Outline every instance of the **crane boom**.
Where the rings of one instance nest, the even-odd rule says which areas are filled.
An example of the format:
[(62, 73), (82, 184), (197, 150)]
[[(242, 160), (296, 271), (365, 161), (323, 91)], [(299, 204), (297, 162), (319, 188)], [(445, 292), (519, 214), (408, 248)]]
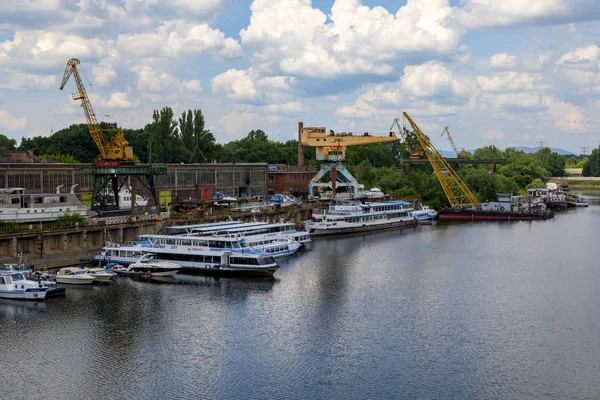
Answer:
[(467, 154), (466, 150), (463, 148), (457, 148), (447, 126), (445, 126), (443, 131), (441, 135), (442, 136), (446, 133), (452, 147), (458, 158), (466, 158)]
[(301, 141), (302, 145), (316, 148), (316, 156), (317, 160), (333, 162), (338, 162), (344, 160), (346, 147), (352, 146), (386, 142), (397, 140), (395, 133), (391, 132), (385, 136), (366, 133), (356, 136), (351, 133), (335, 133), (332, 131), (327, 135), (325, 127), (307, 127), (302, 129), (301, 134)]
[(72, 57), (67, 63), (60, 88), (62, 91), (72, 74), (74, 77), (78, 91), (72, 95), (73, 100), (81, 100), (82, 105), (90, 133), (100, 152), (99, 159), (116, 161), (114, 160), (132, 161), (135, 159), (132, 148), (124, 137), (123, 131), (118, 131), (110, 142), (106, 142), (102, 130), (99, 126), (84, 85), (76, 67), (81, 63), (78, 59)]
[(402, 114), (410, 124), (414, 132), (418, 139), (421, 146), (433, 168), (436, 175), (447, 197), (452, 208), (480, 207), (480, 202), (449, 164), (433, 145), (429, 139), (412, 120), (406, 112)]

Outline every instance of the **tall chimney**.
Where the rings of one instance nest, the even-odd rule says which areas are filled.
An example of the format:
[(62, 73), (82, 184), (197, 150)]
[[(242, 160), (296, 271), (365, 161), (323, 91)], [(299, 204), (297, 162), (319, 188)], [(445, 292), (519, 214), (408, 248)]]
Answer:
[(303, 127), (303, 122), (299, 122), (298, 125), (298, 165), (300, 166), (304, 165), (304, 151), (303, 146), (301, 142), (301, 135)]

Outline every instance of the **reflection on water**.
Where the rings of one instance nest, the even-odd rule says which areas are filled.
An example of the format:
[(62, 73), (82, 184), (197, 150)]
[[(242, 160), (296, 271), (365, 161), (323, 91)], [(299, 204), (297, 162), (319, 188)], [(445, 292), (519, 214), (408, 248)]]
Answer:
[(166, 398), (247, 399), (528, 398), (595, 398), (600, 391), (600, 355), (596, 350), (600, 332), (599, 297), (600, 271), (596, 266), (596, 235), (600, 220), (600, 196), (586, 195), (591, 207), (566, 211), (552, 220), (503, 223), (438, 223), (405, 230), (316, 241), (313, 251), (282, 261), (274, 279), (243, 279), (180, 275), (170, 278), (149, 281), (119, 278), (110, 286), (68, 286), (66, 296), (39, 303), (0, 301), (0, 343), (9, 344), (14, 358), (3, 372), (4, 381), (13, 383), (6, 393), (7, 398), (55, 397), (60, 398)]

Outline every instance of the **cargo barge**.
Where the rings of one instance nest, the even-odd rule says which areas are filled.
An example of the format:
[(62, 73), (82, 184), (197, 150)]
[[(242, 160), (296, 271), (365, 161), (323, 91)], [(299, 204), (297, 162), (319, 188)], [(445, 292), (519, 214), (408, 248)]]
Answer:
[(464, 209), (456, 209), (446, 208), (439, 211), (438, 216), (439, 220), (454, 221), (498, 220), (516, 221), (519, 220), (546, 220), (554, 217), (554, 212), (547, 210), (540, 212), (529, 212), (507, 211)]

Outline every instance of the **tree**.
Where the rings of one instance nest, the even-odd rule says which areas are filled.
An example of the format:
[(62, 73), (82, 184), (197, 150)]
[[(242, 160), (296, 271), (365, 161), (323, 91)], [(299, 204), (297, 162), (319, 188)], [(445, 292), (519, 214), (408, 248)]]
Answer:
[(558, 177), (562, 176), (566, 176), (565, 166), (566, 162), (565, 158), (557, 153), (552, 152), (550, 148), (545, 147), (538, 150), (535, 154), (537, 158), (540, 162), (543, 167), (550, 172), (551, 176), (555, 176)]
[(588, 162), (583, 166), (583, 176), (600, 176), (600, 146), (593, 150), (591, 154), (588, 158)]
[(8, 138), (8, 137), (2, 134), (0, 134), (0, 149), (5, 150), (16, 150), (16, 145), (17, 143), (15, 139)]
[(183, 162), (185, 155), (185, 150), (177, 129), (177, 123), (174, 119), (174, 114), (171, 107), (165, 107), (160, 110), (154, 110), (152, 123), (147, 127), (151, 134), (152, 152), (152, 162), (166, 163)]

